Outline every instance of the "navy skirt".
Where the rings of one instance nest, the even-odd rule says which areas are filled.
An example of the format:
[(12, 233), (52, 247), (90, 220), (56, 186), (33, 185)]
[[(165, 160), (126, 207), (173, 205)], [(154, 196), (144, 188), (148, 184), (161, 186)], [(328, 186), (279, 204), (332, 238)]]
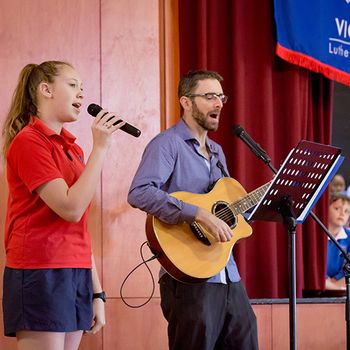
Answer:
[(5, 336), (16, 336), (16, 332), (23, 330), (38, 331), (61, 332), (71, 332), (79, 330), (87, 330), (91, 328), (93, 315), (92, 306), (92, 280), (91, 269), (70, 268), (56, 269), (32, 269), (26, 270), (18, 269), (14, 269), (6, 267), (4, 272), (3, 287), (3, 306), (4, 332)]

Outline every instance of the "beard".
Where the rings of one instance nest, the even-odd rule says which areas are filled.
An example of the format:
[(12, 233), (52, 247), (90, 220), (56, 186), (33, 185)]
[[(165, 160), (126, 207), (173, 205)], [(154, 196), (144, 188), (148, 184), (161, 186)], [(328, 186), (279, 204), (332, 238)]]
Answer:
[(192, 110), (192, 116), (193, 118), (197, 123), (200, 126), (205, 130), (208, 131), (216, 131), (218, 128), (218, 122), (212, 123), (210, 122), (210, 118), (212, 117), (208, 116), (208, 117), (198, 109), (197, 105), (193, 100), (192, 105), (193, 105)]

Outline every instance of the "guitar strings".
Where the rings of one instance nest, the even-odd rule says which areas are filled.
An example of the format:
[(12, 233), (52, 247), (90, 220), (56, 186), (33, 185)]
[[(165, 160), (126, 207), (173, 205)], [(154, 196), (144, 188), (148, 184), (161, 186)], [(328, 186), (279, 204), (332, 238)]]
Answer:
[[(225, 221), (230, 219), (233, 213), (233, 215), (237, 215), (244, 212), (256, 204), (264, 193), (266, 192), (266, 188), (270, 185), (270, 181), (269, 183), (265, 184), (246, 196), (245, 198), (240, 199), (236, 202), (232, 203), (224, 208), (219, 210), (215, 213), (216, 216)], [(249, 205), (248, 202), (249, 202), (254, 205)], [(242, 209), (243, 206), (243, 211)]]
[[(238, 201), (234, 202), (223, 208), (218, 210), (215, 214), (216, 216), (227, 223), (227, 221), (232, 220), (232, 215), (235, 216), (247, 210), (256, 204), (257, 204), (261, 197), (266, 191), (271, 182), (269, 182), (250, 193), (244, 198), (238, 200)], [(198, 230), (202, 231), (201, 226), (196, 222), (192, 223)], [(242, 210), (243, 205), (248, 203), (249, 200), (251, 205), (248, 205)]]
[[(242, 210), (243, 205), (251, 198), (255, 199), (254, 195), (248, 195), (246, 199), (241, 199), (219, 210), (215, 213), (217, 217), (225, 221), (230, 219), (233, 215), (237, 215), (243, 212), (251, 207), (251, 206), (244, 207), (245, 210)], [(234, 209), (239, 208), (239, 211)]]

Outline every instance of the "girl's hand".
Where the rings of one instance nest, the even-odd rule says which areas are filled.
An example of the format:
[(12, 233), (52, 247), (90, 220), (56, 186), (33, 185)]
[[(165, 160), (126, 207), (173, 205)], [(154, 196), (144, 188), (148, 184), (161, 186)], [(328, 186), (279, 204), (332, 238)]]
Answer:
[(100, 331), (105, 324), (106, 324), (105, 315), (105, 306), (103, 300), (99, 298), (95, 298), (97, 299), (93, 299), (93, 321), (91, 329), (88, 331), (86, 331), (86, 333), (93, 334), (95, 334)]
[(113, 112), (109, 112), (103, 109), (97, 115), (92, 125), (92, 130), (94, 146), (95, 145), (104, 147), (109, 146), (110, 142), (110, 138), (111, 134), (126, 124), (117, 114)]

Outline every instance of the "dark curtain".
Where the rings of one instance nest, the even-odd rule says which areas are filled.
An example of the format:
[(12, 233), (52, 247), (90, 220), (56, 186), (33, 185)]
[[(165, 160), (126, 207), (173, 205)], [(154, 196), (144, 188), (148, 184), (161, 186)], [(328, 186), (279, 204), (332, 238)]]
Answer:
[[(217, 71), (224, 77), (223, 86), (225, 94), (229, 95), (229, 99), (222, 112), (219, 131), (209, 135), (223, 146), (231, 174), (249, 192), (272, 179), (273, 174), (269, 168), (252, 154), (245, 144), (233, 135), (232, 126), (239, 123), (258, 142), (271, 158), (273, 165), (278, 168), (291, 149), (302, 139), (330, 144), (331, 138), (332, 83), (324, 77), (285, 62), (274, 54), (276, 42), (273, 13), (273, 1), (269, 0), (250, 1), (238, 0), (179, 0), (180, 56), (180, 70), (182, 74), (190, 70), (203, 68)], [(254, 231), (252, 236), (237, 243), (234, 248), (234, 254), (250, 298), (279, 298), (288, 297), (288, 234), (282, 223), (254, 222), (252, 226)], [(297, 296), (301, 297), (303, 289), (323, 289), (326, 263), (326, 236), (310, 216), (302, 225), (298, 225), (296, 240)], [(315, 213), (324, 223), (327, 219), (328, 199), (326, 193), (320, 199), (314, 209)]]

